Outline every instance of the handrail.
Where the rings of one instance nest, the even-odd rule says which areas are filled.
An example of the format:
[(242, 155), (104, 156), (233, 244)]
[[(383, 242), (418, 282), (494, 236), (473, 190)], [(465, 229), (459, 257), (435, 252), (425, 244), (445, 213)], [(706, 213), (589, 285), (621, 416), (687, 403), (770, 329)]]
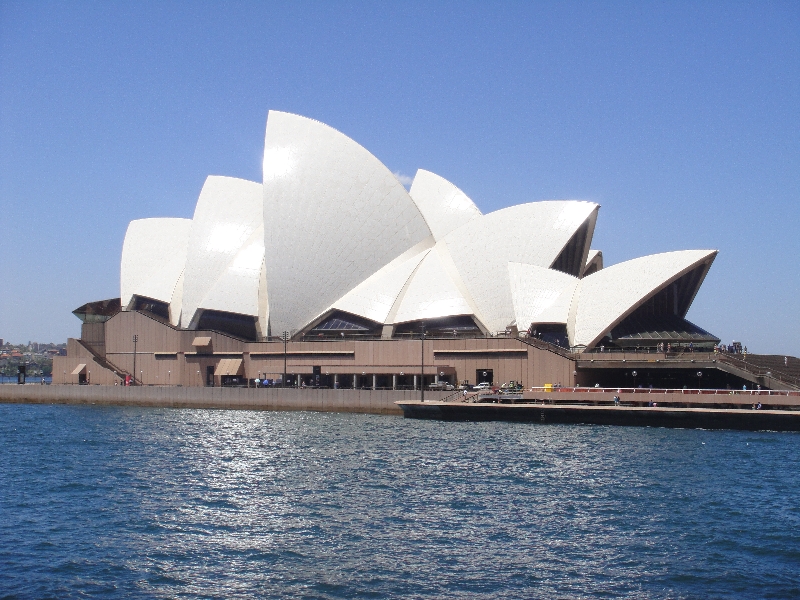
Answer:
[(775, 370), (766, 368), (753, 363), (749, 363), (743, 358), (741, 359), (732, 355), (719, 354), (719, 357), (722, 362), (725, 362), (741, 368), (757, 376), (764, 377), (770, 377), (776, 379), (785, 383), (789, 383), (795, 385), (800, 385), (800, 378), (787, 374), (779, 370)]
[(636, 388), (616, 387), (610, 388), (588, 387), (551, 387), (537, 386), (528, 388), (524, 391), (532, 392), (555, 393), (607, 393), (618, 394), (622, 393), (629, 394), (676, 394), (711, 395), (728, 396), (732, 395), (749, 396), (800, 396), (800, 391), (788, 390), (743, 390), (691, 388)]
[[(88, 344), (82, 340), (78, 339), (79, 344), (92, 354), (95, 360), (99, 362), (101, 367), (108, 369), (118, 374), (120, 373), (126, 376), (130, 375), (126, 370), (119, 367), (105, 357), (103, 357)], [(135, 386), (136, 383), (135, 373), (132, 377)], [(143, 385), (141, 381), (138, 384)]]

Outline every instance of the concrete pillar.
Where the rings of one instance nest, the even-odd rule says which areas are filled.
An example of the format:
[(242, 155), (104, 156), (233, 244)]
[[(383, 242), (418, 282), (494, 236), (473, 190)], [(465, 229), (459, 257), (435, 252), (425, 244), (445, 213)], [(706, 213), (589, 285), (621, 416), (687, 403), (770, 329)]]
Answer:
[(353, 389), (356, 389), (357, 387), (357, 375), (354, 374), (353, 377)]
[(338, 376), (338, 374), (334, 374), (334, 389), (338, 389), (339, 385)]
[(415, 375), (413, 377), (413, 389), (416, 390), (417, 390), (418, 377), (419, 376)]
[(438, 384), (439, 380), (439, 375), (437, 374), (439, 373), (435, 374), (435, 377), (434, 382)]
[(397, 377), (396, 375), (392, 375), (392, 389), (395, 390), (397, 389)]
[(298, 374), (296, 378), (296, 387), (298, 387), (299, 389), (301, 382), (301, 375)]
[(374, 390), (376, 389), (377, 375), (373, 374), (372, 379), (372, 389)]

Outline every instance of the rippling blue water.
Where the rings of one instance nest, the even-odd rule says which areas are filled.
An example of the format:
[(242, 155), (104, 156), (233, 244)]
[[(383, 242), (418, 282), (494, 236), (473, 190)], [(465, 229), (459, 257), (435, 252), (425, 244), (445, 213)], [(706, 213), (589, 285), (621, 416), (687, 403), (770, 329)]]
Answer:
[(800, 597), (800, 435), (493, 423), (440, 423), (367, 415), (0, 405), (0, 597), (272, 597), (339, 598), (362, 597)]

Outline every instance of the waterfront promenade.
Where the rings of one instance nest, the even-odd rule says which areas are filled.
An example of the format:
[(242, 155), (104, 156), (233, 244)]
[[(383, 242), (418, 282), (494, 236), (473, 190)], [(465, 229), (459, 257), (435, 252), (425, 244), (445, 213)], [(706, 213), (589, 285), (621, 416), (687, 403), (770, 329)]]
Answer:
[[(419, 399), (419, 391), (330, 389), (183, 387), (171, 386), (143, 386), (139, 387), (84, 385), (1, 385), (0, 390), (0, 403), (74, 404), (137, 406), (152, 407), (303, 411), (340, 412), (401, 415), (402, 411), (395, 402)], [(453, 393), (426, 391), (426, 399), (439, 400)]]

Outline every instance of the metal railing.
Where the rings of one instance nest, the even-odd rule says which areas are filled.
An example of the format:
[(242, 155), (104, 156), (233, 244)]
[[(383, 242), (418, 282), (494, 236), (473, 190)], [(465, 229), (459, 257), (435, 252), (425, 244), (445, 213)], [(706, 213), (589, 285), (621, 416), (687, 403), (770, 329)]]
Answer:
[(532, 387), (526, 388), (526, 392), (557, 393), (592, 393), (658, 395), (671, 394), (728, 396), (785, 396), (800, 397), (800, 391), (784, 390), (745, 390), (690, 388), (649, 388), (615, 387), (610, 388), (602, 387)]

